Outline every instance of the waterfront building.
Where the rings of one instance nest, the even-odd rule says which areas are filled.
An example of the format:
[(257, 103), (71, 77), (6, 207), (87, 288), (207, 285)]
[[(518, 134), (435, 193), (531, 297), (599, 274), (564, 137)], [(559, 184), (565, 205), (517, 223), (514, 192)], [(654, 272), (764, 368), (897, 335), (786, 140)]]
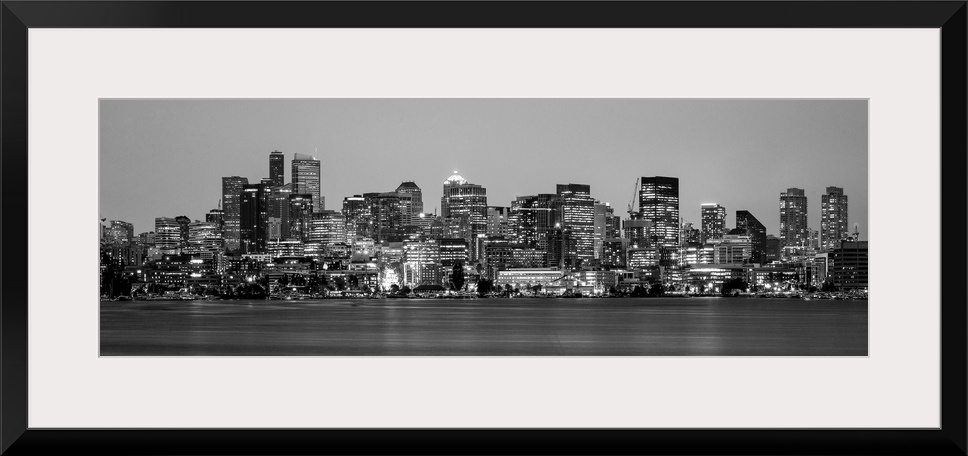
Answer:
[(744, 230), (750, 237), (752, 248), (752, 261), (757, 262), (763, 262), (765, 255), (765, 246), (767, 235), (766, 227), (747, 210), (740, 210), (736, 212), (736, 228)]
[(242, 196), (240, 202), (240, 251), (244, 254), (260, 254), (266, 252), (266, 246), (269, 239), (268, 232), (268, 206), (270, 192), (265, 184), (245, 184), (242, 189)]
[(395, 192), (401, 195), (403, 206), (402, 221), (404, 225), (412, 225), (416, 224), (419, 214), (423, 213), (422, 190), (413, 181), (407, 181), (402, 183), (396, 188)]
[(780, 238), (784, 246), (804, 246), (807, 242), (807, 198), (804, 193), (804, 189), (794, 188), (790, 188), (780, 194)]
[(568, 268), (579, 269), (590, 264), (595, 258), (595, 201), (590, 194), (590, 186), (583, 184), (557, 184), (557, 195), (561, 202), (560, 216), (562, 229), (569, 232), (568, 241), (563, 256), (564, 266)]
[(334, 244), (346, 242), (346, 224), (344, 216), (341, 212), (329, 210), (325, 210), (312, 214), (307, 238), (308, 242), (312, 242), (319, 243), (324, 246)]
[(177, 255), (180, 253), (181, 239), (181, 231), (179, 223), (174, 218), (166, 217), (157, 217), (155, 220), (155, 226), (154, 245), (160, 255)]
[(455, 171), (443, 184), (443, 195), (441, 199), (441, 217), (459, 220), (469, 225), (470, 236), (468, 240), (472, 247), (472, 260), (476, 260), (480, 256), (476, 249), (476, 237), (486, 236), (486, 227), (487, 205), (486, 188), (476, 184), (472, 184), (467, 181)]
[(270, 188), (285, 186), (285, 179), (284, 175), (285, 171), (285, 154), (277, 150), (273, 150), (269, 155), (269, 172)]
[(701, 207), (702, 228), (701, 233), (701, 242), (705, 243), (712, 239), (717, 239), (722, 238), (725, 233), (725, 228), (726, 212), (724, 207), (714, 203), (703, 203)]
[(652, 226), (648, 241), (650, 246), (678, 249), (679, 243), (680, 220), (679, 215), (679, 180), (675, 177), (668, 177), (657, 176), (653, 177), (642, 177), (639, 195), (639, 211), (642, 219), (651, 222)]
[(640, 247), (636, 248), (630, 247), (627, 252), (627, 268), (636, 270), (647, 269), (659, 266), (660, 264), (660, 248), (656, 247)]
[(840, 246), (840, 241), (849, 238), (848, 225), (848, 197), (844, 193), (843, 188), (830, 186), (826, 188), (826, 192), (821, 198), (821, 247), (825, 250), (831, 250)]
[(294, 239), (308, 242), (312, 223), (313, 212), (315, 212), (312, 194), (304, 194), (294, 193), (288, 195), (288, 234), (283, 238), (290, 239)]
[(291, 163), (292, 171), (291, 176), (292, 190), (293, 194), (308, 194), (312, 196), (313, 208), (314, 211), (320, 211), (324, 209), (325, 203), (321, 193), (321, 184), (320, 161), (313, 156), (296, 153)]
[(240, 238), (241, 212), (240, 205), (243, 186), (248, 185), (248, 179), (244, 177), (234, 176), (222, 178), (222, 201), (224, 238), (227, 251), (237, 251), (240, 247)]
[(842, 240), (837, 247), (829, 252), (829, 259), (828, 274), (831, 281), (838, 290), (847, 291), (857, 290), (866, 291), (868, 287), (868, 241)]
[(540, 286), (540, 293), (545, 294), (562, 294), (565, 290), (563, 283), (568, 275), (559, 270), (551, 268), (514, 268), (497, 271), (494, 283), (494, 288), (502, 288), (508, 285), (512, 288), (524, 291), (531, 289), (536, 286)]

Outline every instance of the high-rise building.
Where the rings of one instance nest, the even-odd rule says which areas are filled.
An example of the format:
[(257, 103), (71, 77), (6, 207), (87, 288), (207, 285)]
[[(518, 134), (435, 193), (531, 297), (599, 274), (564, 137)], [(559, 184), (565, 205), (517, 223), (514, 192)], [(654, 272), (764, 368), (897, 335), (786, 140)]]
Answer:
[(404, 251), (404, 276), (403, 281), (407, 286), (414, 287), (422, 285), (441, 285), (441, 269), (439, 265), (440, 251), (437, 241), (433, 240), (423, 240), (421, 241), (405, 241), (403, 245)]
[(409, 199), (403, 199), (404, 206), (403, 221), (404, 225), (413, 225), (417, 223), (415, 219), (419, 217), (419, 214), (423, 213), (422, 191), (413, 181), (408, 181), (400, 184), (395, 191), (404, 197), (409, 195)]
[(513, 228), (511, 225), (509, 217), (511, 211), (511, 207), (495, 206), (487, 206), (486, 229), (485, 231), (487, 236), (502, 236), (508, 239), (513, 238)]
[(764, 261), (767, 232), (766, 227), (747, 210), (740, 210), (736, 212), (736, 228), (744, 230), (750, 237), (752, 249), (752, 254), (751, 258), (753, 262), (762, 262)]
[(268, 210), (270, 193), (266, 184), (248, 184), (243, 186), (240, 204), (240, 251), (245, 254), (253, 254), (266, 253), (267, 243), (269, 239)]
[(157, 217), (155, 220), (155, 226), (154, 245), (161, 255), (176, 255), (180, 253), (181, 237), (181, 231), (180, 226), (175, 218), (167, 217)]
[(276, 240), (289, 238), (290, 230), (289, 224), (290, 214), (290, 196), (292, 195), (291, 184), (287, 184), (282, 186), (274, 186), (270, 187), (269, 204), (269, 237)]
[[(512, 214), (511, 218), (515, 221), (514, 231), (517, 242), (544, 252), (560, 251), (560, 245), (553, 247), (551, 236), (554, 229), (560, 231), (559, 213), (560, 209), (560, 199), (554, 194), (539, 194), (537, 195), (519, 196), (512, 203), (511, 210)], [(551, 266), (558, 266), (556, 262)]]
[(296, 153), (292, 162), (292, 171), (291, 175), (292, 191), (295, 194), (308, 194), (312, 195), (314, 212), (324, 210), (324, 201), (321, 195), (321, 184), (320, 161), (313, 156)]
[(705, 243), (712, 239), (721, 239), (725, 233), (725, 228), (726, 212), (724, 207), (714, 203), (703, 203), (701, 207), (702, 225), (701, 238), (700, 242)]
[(285, 154), (277, 150), (270, 152), (269, 159), (269, 178), (271, 182), (271, 187), (282, 187), (285, 183), (284, 171), (285, 167)]
[(826, 188), (826, 193), (822, 195), (821, 220), (821, 236), (822, 248), (826, 250), (830, 250), (840, 247), (840, 241), (849, 238), (848, 225), (848, 197), (844, 193), (843, 188), (830, 186)]
[(656, 176), (654, 177), (642, 177), (639, 195), (639, 212), (644, 220), (651, 222), (651, 232), (649, 236), (650, 246), (671, 248), (675, 249), (679, 247), (679, 179), (675, 177), (668, 177)]
[(183, 249), (187, 248), (189, 239), (189, 226), (192, 221), (188, 216), (181, 215), (174, 218), (179, 225), (180, 237), (180, 248)]
[(368, 208), (366, 207), (365, 200), (362, 195), (354, 195), (350, 197), (344, 197), (342, 211), (346, 225), (346, 230), (348, 242), (355, 236), (366, 236), (369, 222)]
[[(224, 230), (224, 210), (215, 208), (217, 209), (212, 209), (206, 214), (205, 221), (209, 223), (215, 223), (217, 227), (220, 231)], [(225, 236), (223, 231), (222, 236)]]
[(314, 213), (311, 217), (311, 223), (308, 238), (308, 242), (315, 242), (325, 246), (346, 242), (346, 225), (344, 216), (341, 212), (329, 210)]
[(240, 205), (243, 186), (248, 185), (248, 179), (244, 177), (234, 176), (222, 178), (222, 208), (223, 212), (224, 240), (226, 249), (230, 251), (237, 251), (240, 247)]
[(223, 251), (223, 242), (222, 233), (217, 223), (209, 222), (200, 222), (196, 221), (189, 225), (189, 241), (186, 253), (191, 255), (195, 258), (199, 258), (205, 260), (213, 260)]
[(611, 210), (611, 207), (606, 203), (602, 203), (596, 200), (594, 204), (594, 220), (593, 224), (594, 228), (594, 245), (593, 252), (595, 260), (601, 261), (603, 253), (605, 238), (607, 212)]
[(486, 189), (480, 185), (469, 183), (456, 172), (443, 182), (443, 195), (441, 199), (441, 216), (446, 219), (459, 220), (461, 224), (466, 224), (470, 235), (468, 241), (472, 248), (472, 259), (476, 260), (479, 256), (476, 238), (486, 236), (486, 218), (487, 204)]
[(786, 192), (782, 192), (780, 196), (780, 237), (784, 246), (801, 247), (805, 246), (807, 241), (807, 207), (807, 198), (804, 193), (804, 189), (794, 188), (789, 188)]
[(584, 266), (588, 266), (595, 258), (595, 201), (590, 194), (590, 186), (583, 184), (557, 184), (556, 193), (561, 202), (561, 225), (563, 230), (569, 232), (568, 242), (563, 253), (564, 267), (578, 269)]
[(378, 242), (388, 241), (397, 242), (401, 241), (403, 236), (403, 214), (405, 202), (409, 201), (409, 195), (404, 195), (394, 192), (376, 192), (363, 194), (367, 220), (366, 235)]
[(312, 218), (314, 211), (312, 195), (306, 194), (290, 194), (288, 198), (288, 233), (286, 238), (292, 240), (308, 241), (309, 232), (311, 228)]
[(134, 237), (134, 227), (132, 223), (116, 220), (112, 220), (107, 230), (107, 237), (111, 242), (121, 244), (129, 244), (133, 243)]

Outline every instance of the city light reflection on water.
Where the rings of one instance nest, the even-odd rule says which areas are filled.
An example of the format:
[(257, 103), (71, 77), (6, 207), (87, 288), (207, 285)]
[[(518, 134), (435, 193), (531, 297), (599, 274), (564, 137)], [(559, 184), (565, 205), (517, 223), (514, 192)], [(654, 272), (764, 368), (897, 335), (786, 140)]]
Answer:
[(427, 300), (197, 301), (101, 302), (100, 336), (101, 356), (502, 356), (799, 356), (867, 356), (868, 347), (868, 301), (719, 298), (680, 298), (582, 299)]

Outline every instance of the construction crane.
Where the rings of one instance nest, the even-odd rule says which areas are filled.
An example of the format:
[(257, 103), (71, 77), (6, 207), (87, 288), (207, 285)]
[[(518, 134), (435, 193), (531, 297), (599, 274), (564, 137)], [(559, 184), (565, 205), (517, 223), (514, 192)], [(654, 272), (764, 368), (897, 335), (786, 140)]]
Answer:
[(628, 204), (627, 209), (630, 219), (633, 213), (633, 207), (639, 187), (640, 182), (640, 178), (637, 177), (633, 189), (633, 193), (631, 198)]

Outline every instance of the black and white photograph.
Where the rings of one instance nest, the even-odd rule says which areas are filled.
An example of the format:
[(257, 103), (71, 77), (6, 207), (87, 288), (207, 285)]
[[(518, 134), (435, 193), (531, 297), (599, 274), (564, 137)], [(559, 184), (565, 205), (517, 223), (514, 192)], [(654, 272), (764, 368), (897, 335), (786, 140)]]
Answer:
[(107, 356), (868, 356), (868, 103), (867, 99), (316, 98), (312, 99), (100, 99), (99, 104), (99, 351)]

